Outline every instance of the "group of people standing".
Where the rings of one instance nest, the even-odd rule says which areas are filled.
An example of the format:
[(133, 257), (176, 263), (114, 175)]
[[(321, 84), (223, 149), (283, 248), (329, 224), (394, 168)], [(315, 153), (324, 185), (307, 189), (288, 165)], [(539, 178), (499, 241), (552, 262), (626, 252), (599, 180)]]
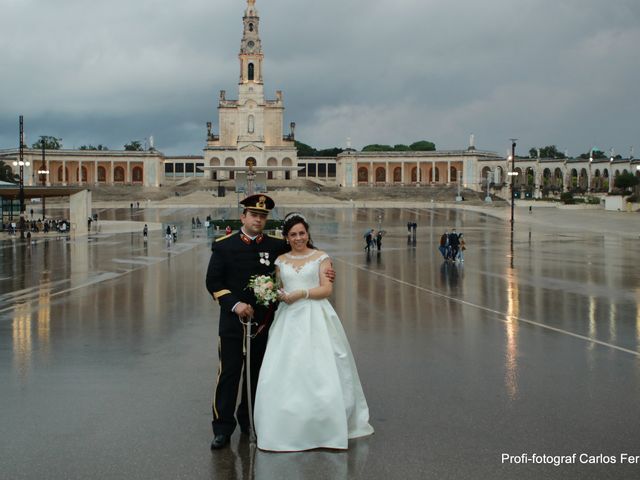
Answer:
[(370, 229), (364, 234), (365, 242), (365, 250), (368, 254), (374, 247), (380, 251), (382, 246), (383, 231), (378, 229), (377, 233), (374, 229)]
[(450, 233), (446, 230), (440, 238), (439, 250), (445, 260), (448, 261), (464, 262), (464, 250), (466, 250), (466, 244), (463, 233), (457, 233), (455, 228)]
[(166, 229), (165, 230), (165, 238), (167, 241), (167, 243), (176, 242), (177, 240), (178, 229), (177, 229), (176, 225), (167, 225)]
[[(43, 220), (39, 219), (38, 220), (24, 221), (24, 231), (30, 233), (37, 233), (42, 232), (47, 233), (51, 231), (55, 231), (61, 233), (69, 233), (70, 229), (70, 224), (68, 220), (64, 219), (47, 219)], [(2, 225), (2, 230), (9, 232), (10, 235), (14, 235), (19, 231), (20, 227), (19, 223), (13, 221)]]

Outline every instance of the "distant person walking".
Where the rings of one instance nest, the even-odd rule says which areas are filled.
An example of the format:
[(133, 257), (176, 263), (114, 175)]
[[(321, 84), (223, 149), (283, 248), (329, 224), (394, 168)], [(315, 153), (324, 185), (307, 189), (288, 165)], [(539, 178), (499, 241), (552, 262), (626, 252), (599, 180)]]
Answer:
[(458, 235), (456, 231), (456, 229), (453, 229), (451, 233), (449, 235), (450, 257), (449, 257), (452, 261), (456, 259), (458, 254), (460, 244)]
[(171, 226), (169, 225), (167, 225), (165, 232), (166, 233), (165, 237), (168, 243), (170, 243), (172, 239), (172, 235)]
[(449, 243), (449, 237), (447, 229), (443, 234), (440, 238), (440, 243), (438, 248), (444, 259), (446, 260), (448, 255), (447, 254), (448, 247)]
[(459, 239), (459, 247), (458, 254), (456, 260), (460, 262), (464, 262), (464, 250), (466, 250), (466, 244), (463, 233), (460, 233), (458, 237)]
[(381, 230), (379, 230), (376, 235), (376, 245), (378, 250), (381, 250), (382, 244), (382, 240), (383, 234)]
[(144, 242), (147, 242), (148, 238), (148, 226), (146, 223), (143, 228), (143, 238)]
[(365, 246), (365, 250), (368, 254), (370, 252), (373, 242), (373, 229), (370, 229), (364, 236), (366, 244)]

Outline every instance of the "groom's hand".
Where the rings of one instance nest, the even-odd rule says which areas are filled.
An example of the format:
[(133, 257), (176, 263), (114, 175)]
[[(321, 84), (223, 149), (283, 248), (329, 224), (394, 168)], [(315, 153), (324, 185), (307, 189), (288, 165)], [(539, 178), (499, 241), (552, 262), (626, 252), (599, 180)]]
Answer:
[(240, 317), (244, 319), (248, 318), (252, 318), (254, 314), (254, 311), (251, 305), (243, 302), (239, 302), (234, 311)]

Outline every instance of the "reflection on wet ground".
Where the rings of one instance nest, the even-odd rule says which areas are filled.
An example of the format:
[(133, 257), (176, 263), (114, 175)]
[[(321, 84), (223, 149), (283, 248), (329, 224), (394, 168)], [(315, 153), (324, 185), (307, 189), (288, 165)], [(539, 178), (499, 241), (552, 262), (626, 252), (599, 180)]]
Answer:
[[(640, 396), (640, 248), (636, 241), (612, 234), (600, 235), (518, 224), (511, 240), (508, 225), (484, 214), (444, 209), (317, 209), (307, 211), (316, 245), (332, 254), (338, 277), (333, 301), (348, 334), (371, 411), (375, 436), (351, 442), (349, 451), (250, 455), (247, 439), (235, 433), (229, 450), (210, 453), (210, 402), (216, 368), (217, 308), (203, 287), (211, 240), (190, 228), (192, 217), (235, 216), (235, 212), (186, 209), (119, 209), (98, 211), (100, 218), (175, 223), (182, 229), (177, 243), (168, 245), (160, 232), (153, 232), (147, 244), (140, 233), (92, 236), (88, 239), (39, 239), (32, 245), (9, 239), (0, 243), (0, 407), (3, 411), (0, 470), (6, 478), (296, 478), (628, 478), (638, 467), (625, 465), (502, 465), (501, 453), (640, 455), (637, 400)], [(466, 234), (465, 263), (445, 263), (437, 249), (441, 232), (454, 227)], [(381, 251), (364, 252), (364, 230), (382, 227), (386, 232)], [(409, 221), (418, 223), (416, 239), (406, 234)]]

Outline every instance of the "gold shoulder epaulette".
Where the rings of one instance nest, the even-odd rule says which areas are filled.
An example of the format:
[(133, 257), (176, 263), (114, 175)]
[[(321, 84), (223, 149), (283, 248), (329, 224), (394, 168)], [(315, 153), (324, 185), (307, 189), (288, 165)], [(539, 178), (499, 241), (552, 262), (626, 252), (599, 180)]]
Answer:
[(226, 235), (216, 239), (215, 242), (218, 242), (228, 238), (234, 234), (232, 233), (227, 235)]

